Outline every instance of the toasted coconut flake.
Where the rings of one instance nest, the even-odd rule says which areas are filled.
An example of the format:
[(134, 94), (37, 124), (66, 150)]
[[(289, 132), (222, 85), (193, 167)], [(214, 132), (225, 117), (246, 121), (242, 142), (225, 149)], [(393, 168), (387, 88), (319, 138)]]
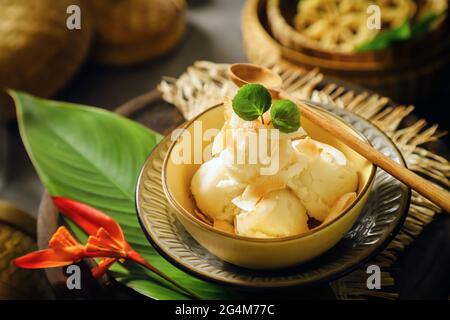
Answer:
[(258, 202), (267, 194), (272, 191), (278, 190), (286, 188), (286, 181), (282, 177), (275, 175), (270, 176), (262, 176), (255, 179), (253, 183), (249, 184), (245, 189), (242, 195), (233, 199), (232, 202), (239, 208), (246, 211), (250, 211), (254, 210)]
[(276, 202), (274, 199), (266, 198), (261, 201), (254, 208), (251, 212), (244, 212), (239, 214), (235, 216), (234, 224), (235, 228), (235, 233), (239, 235), (249, 235), (249, 233), (254, 237), (264, 238), (268, 238), (269, 236), (262, 232), (252, 230), (253, 228), (251, 222), (247, 219), (250, 217), (254, 217), (259, 215), (263, 213), (272, 211), (276, 206)]
[(342, 195), (337, 199), (336, 200), (332, 206), (329, 213), (325, 219), (323, 223), (324, 224), (328, 223), (341, 214), (356, 200), (357, 196), (355, 192), (350, 192)]
[(194, 209), (195, 216), (202, 221), (210, 225), (213, 225), (212, 221), (204, 214), (197, 209)]
[(301, 127), (296, 131), (291, 133), (282, 133), (287, 136), (292, 140), (299, 139), (301, 139), (307, 137), (307, 134), (305, 130)]
[(320, 141), (315, 141), (316, 145), (322, 147), (321, 156), (324, 159), (328, 159), (328, 161), (333, 162), (341, 166), (345, 166), (347, 164), (347, 160), (344, 154), (339, 150), (334, 147), (324, 143), (318, 142)]
[(319, 145), (315, 143), (315, 141), (308, 137), (306, 137), (306, 138), (298, 140), (293, 141), (293, 146), (297, 151), (306, 153), (314, 159), (320, 156), (321, 152), (323, 148)]
[(233, 234), (235, 234), (235, 230), (234, 226), (230, 223), (226, 221), (215, 219), (214, 218), (213, 227), (219, 230)]
[(268, 176), (261, 176), (256, 179), (254, 183), (251, 184), (244, 190), (243, 197), (251, 199), (252, 198), (256, 198), (260, 199), (266, 194), (272, 191), (282, 189), (286, 187), (286, 181), (281, 177), (277, 175), (272, 175)]
[(285, 180), (283, 181), (288, 181), (295, 176), (300, 174), (307, 166), (307, 159), (301, 158), (299, 157), (297, 161), (293, 164), (289, 166), (284, 170), (280, 173), (281, 177)]
[(247, 211), (251, 211), (255, 209), (256, 204), (258, 200), (254, 201), (254, 199), (246, 200), (241, 196), (239, 196), (233, 199), (232, 198), (232, 203), (237, 207), (242, 210)]

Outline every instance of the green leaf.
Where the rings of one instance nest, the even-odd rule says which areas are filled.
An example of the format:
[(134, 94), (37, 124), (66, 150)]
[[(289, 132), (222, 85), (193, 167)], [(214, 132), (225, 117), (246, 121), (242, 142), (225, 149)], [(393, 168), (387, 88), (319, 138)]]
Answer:
[(232, 101), (233, 110), (239, 117), (247, 121), (251, 121), (256, 119), (269, 109), (271, 105), (272, 101), (271, 96), (268, 90), (263, 86), (259, 84), (247, 84), (240, 88), (235, 96)]
[[(222, 287), (205, 282), (189, 275), (176, 268), (158, 254), (148, 242), (140, 226), (135, 213), (134, 192), (138, 175), (142, 165), (153, 148), (161, 139), (160, 135), (132, 121), (101, 109), (66, 103), (40, 99), (24, 93), (11, 91), (16, 104), (20, 131), (24, 144), (41, 180), (51, 195), (64, 196), (90, 205), (108, 214), (120, 224), (129, 243), (153, 265), (184, 286), (189, 288), (203, 298), (214, 299), (231, 297), (231, 293)], [(137, 265), (115, 263), (110, 272), (120, 282), (149, 297), (157, 299), (187, 299), (185, 295), (168, 283), (149, 271)], [(81, 241), (86, 240), (86, 235), (72, 223), (71, 228)]]
[(393, 43), (410, 39), (412, 34), (411, 29), (411, 24), (408, 18), (403, 24), (396, 28), (391, 29), (384, 31), (380, 33), (371, 40), (360, 45), (356, 49), (357, 52), (363, 52), (381, 50), (385, 49), (391, 46)]
[(442, 16), (443, 13), (439, 14), (434, 12), (429, 12), (426, 14), (420, 19), (415, 23), (413, 25), (411, 30), (412, 34), (412, 38), (414, 38), (418, 37), (427, 32), (430, 28), (432, 23)]
[(433, 12), (429, 12), (423, 16), (417, 21), (412, 21), (412, 19), (408, 19), (401, 25), (396, 28), (384, 31), (379, 34), (371, 40), (357, 46), (356, 51), (359, 52), (363, 52), (381, 50), (388, 48), (397, 43), (407, 41), (418, 38), (429, 30), (432, 23), (442, 16), (443, 13), (439, 14)]
[(274, 127), (285, 133), (295, 132), (299, 129), (300, 125), (300, 115), (299, 108), (292, 101), (288, 100), (281, 99), (274, 102), (270, 111), (271, 119)]

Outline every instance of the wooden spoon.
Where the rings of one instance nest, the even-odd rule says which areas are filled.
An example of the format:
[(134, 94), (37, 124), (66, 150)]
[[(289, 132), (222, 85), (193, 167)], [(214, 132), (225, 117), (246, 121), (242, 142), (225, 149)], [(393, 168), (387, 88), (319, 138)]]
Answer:
[(230, 79), (238, 86), (240, 87), (248, 83), (258, 83), (263, 85), (267, 88), (274, 99), (288, 99), (296, 103), (301, 112), (302, 116), (306, 118), (324, 130), (333, 135), (352, 149), (408, 186), (436, 204), (443, 209), (450, 213), (450, 193), (438, 186), (423, 178), (404, 167), (403, 167), (371, 146), (347, 131), (342, 129), (332, 121), (320, 115), (302, 101), (292, 97), (286, 92), (281, 90), (282, 79), (270, 70), (256, 65), (240, 63), (231, 65), (228, 70)]

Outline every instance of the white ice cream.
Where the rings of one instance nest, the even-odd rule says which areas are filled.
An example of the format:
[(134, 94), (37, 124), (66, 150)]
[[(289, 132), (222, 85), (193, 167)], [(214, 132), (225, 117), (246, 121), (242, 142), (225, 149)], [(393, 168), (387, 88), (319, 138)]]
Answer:
[[(251, 121), (245, 121), (238, 117), (232, 110), (230, 99), (225, 99), (225, 114), (226, 122), (221, 132), (215, 139), (214, 143), (218, 154), (221, 158), (230, 176), (241, 183), (250, 184), (256, 179), (262, 175), (275, 175), (294, 163), (295, 161), (296, 152), (291, 143), (292, 136), (302, 136), (306, 134), (301, 127), (297, 132), (288, 134), (282, 133), (271, 125), (262, 124), (259, 120)], [(270, 118), (266, 118), (266, 123), (270, 123)]]
[(278, 237), (285, 237), (301, 233), (308, 230), (307, 217), (306, 210), (300, 201), (292, 192), (286, 189), (271, 192), (264, 197), (256, 206), (254, 210), (237, 214), (235, 221), (235, 230), (238, 235), (263, 238)]
[(287, 186), (295, 193), (305, 207), (310, 216), (320, 221), (324, 221), (329, 213), (331, 208), (337, 199), (344, 194), (356, 191), (358, 183), (358, 176), (356, 171), (347, 160), (345, 156), (342, 152), (331, 146), (314, 140), (309, 138), (293, 141), (294, 146), (299, 153), (299, 158), (308, 158), (308, 166), (299, 174), (290, 179)]
[(238, 196), (243, 192), (245, 185), (241, 184), (230, 177), (221, 159), (217, 157), (202, 164), (193, 177), (191, 183), (191, 190), (198, 207), (203, 213), (213, 220), (222, 220), (232, 223), (236, 214), (241, 210), (232, 203), (232, 199)]

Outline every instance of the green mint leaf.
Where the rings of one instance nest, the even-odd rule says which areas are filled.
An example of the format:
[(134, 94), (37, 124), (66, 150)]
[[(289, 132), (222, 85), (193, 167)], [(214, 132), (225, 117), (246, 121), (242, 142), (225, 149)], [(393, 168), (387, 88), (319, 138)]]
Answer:
[(268, 90), (263, 86), (259, 84), (247, 84), (240, 88), (235, 96), (232, 101), (233, 110), (238, 116), (244, 120), (248, 121), (252, 121), (256, 119), (269, 109), (271, 105), (272, 101), (271, 96)]
[(294, 132), (299, 129), (300, 125), (300, 113), (298, 107), (292, 101), (288, 100), (278, 100), (273, 103), (270, 113), (273, 125), (282, 132), (287, 133)]

